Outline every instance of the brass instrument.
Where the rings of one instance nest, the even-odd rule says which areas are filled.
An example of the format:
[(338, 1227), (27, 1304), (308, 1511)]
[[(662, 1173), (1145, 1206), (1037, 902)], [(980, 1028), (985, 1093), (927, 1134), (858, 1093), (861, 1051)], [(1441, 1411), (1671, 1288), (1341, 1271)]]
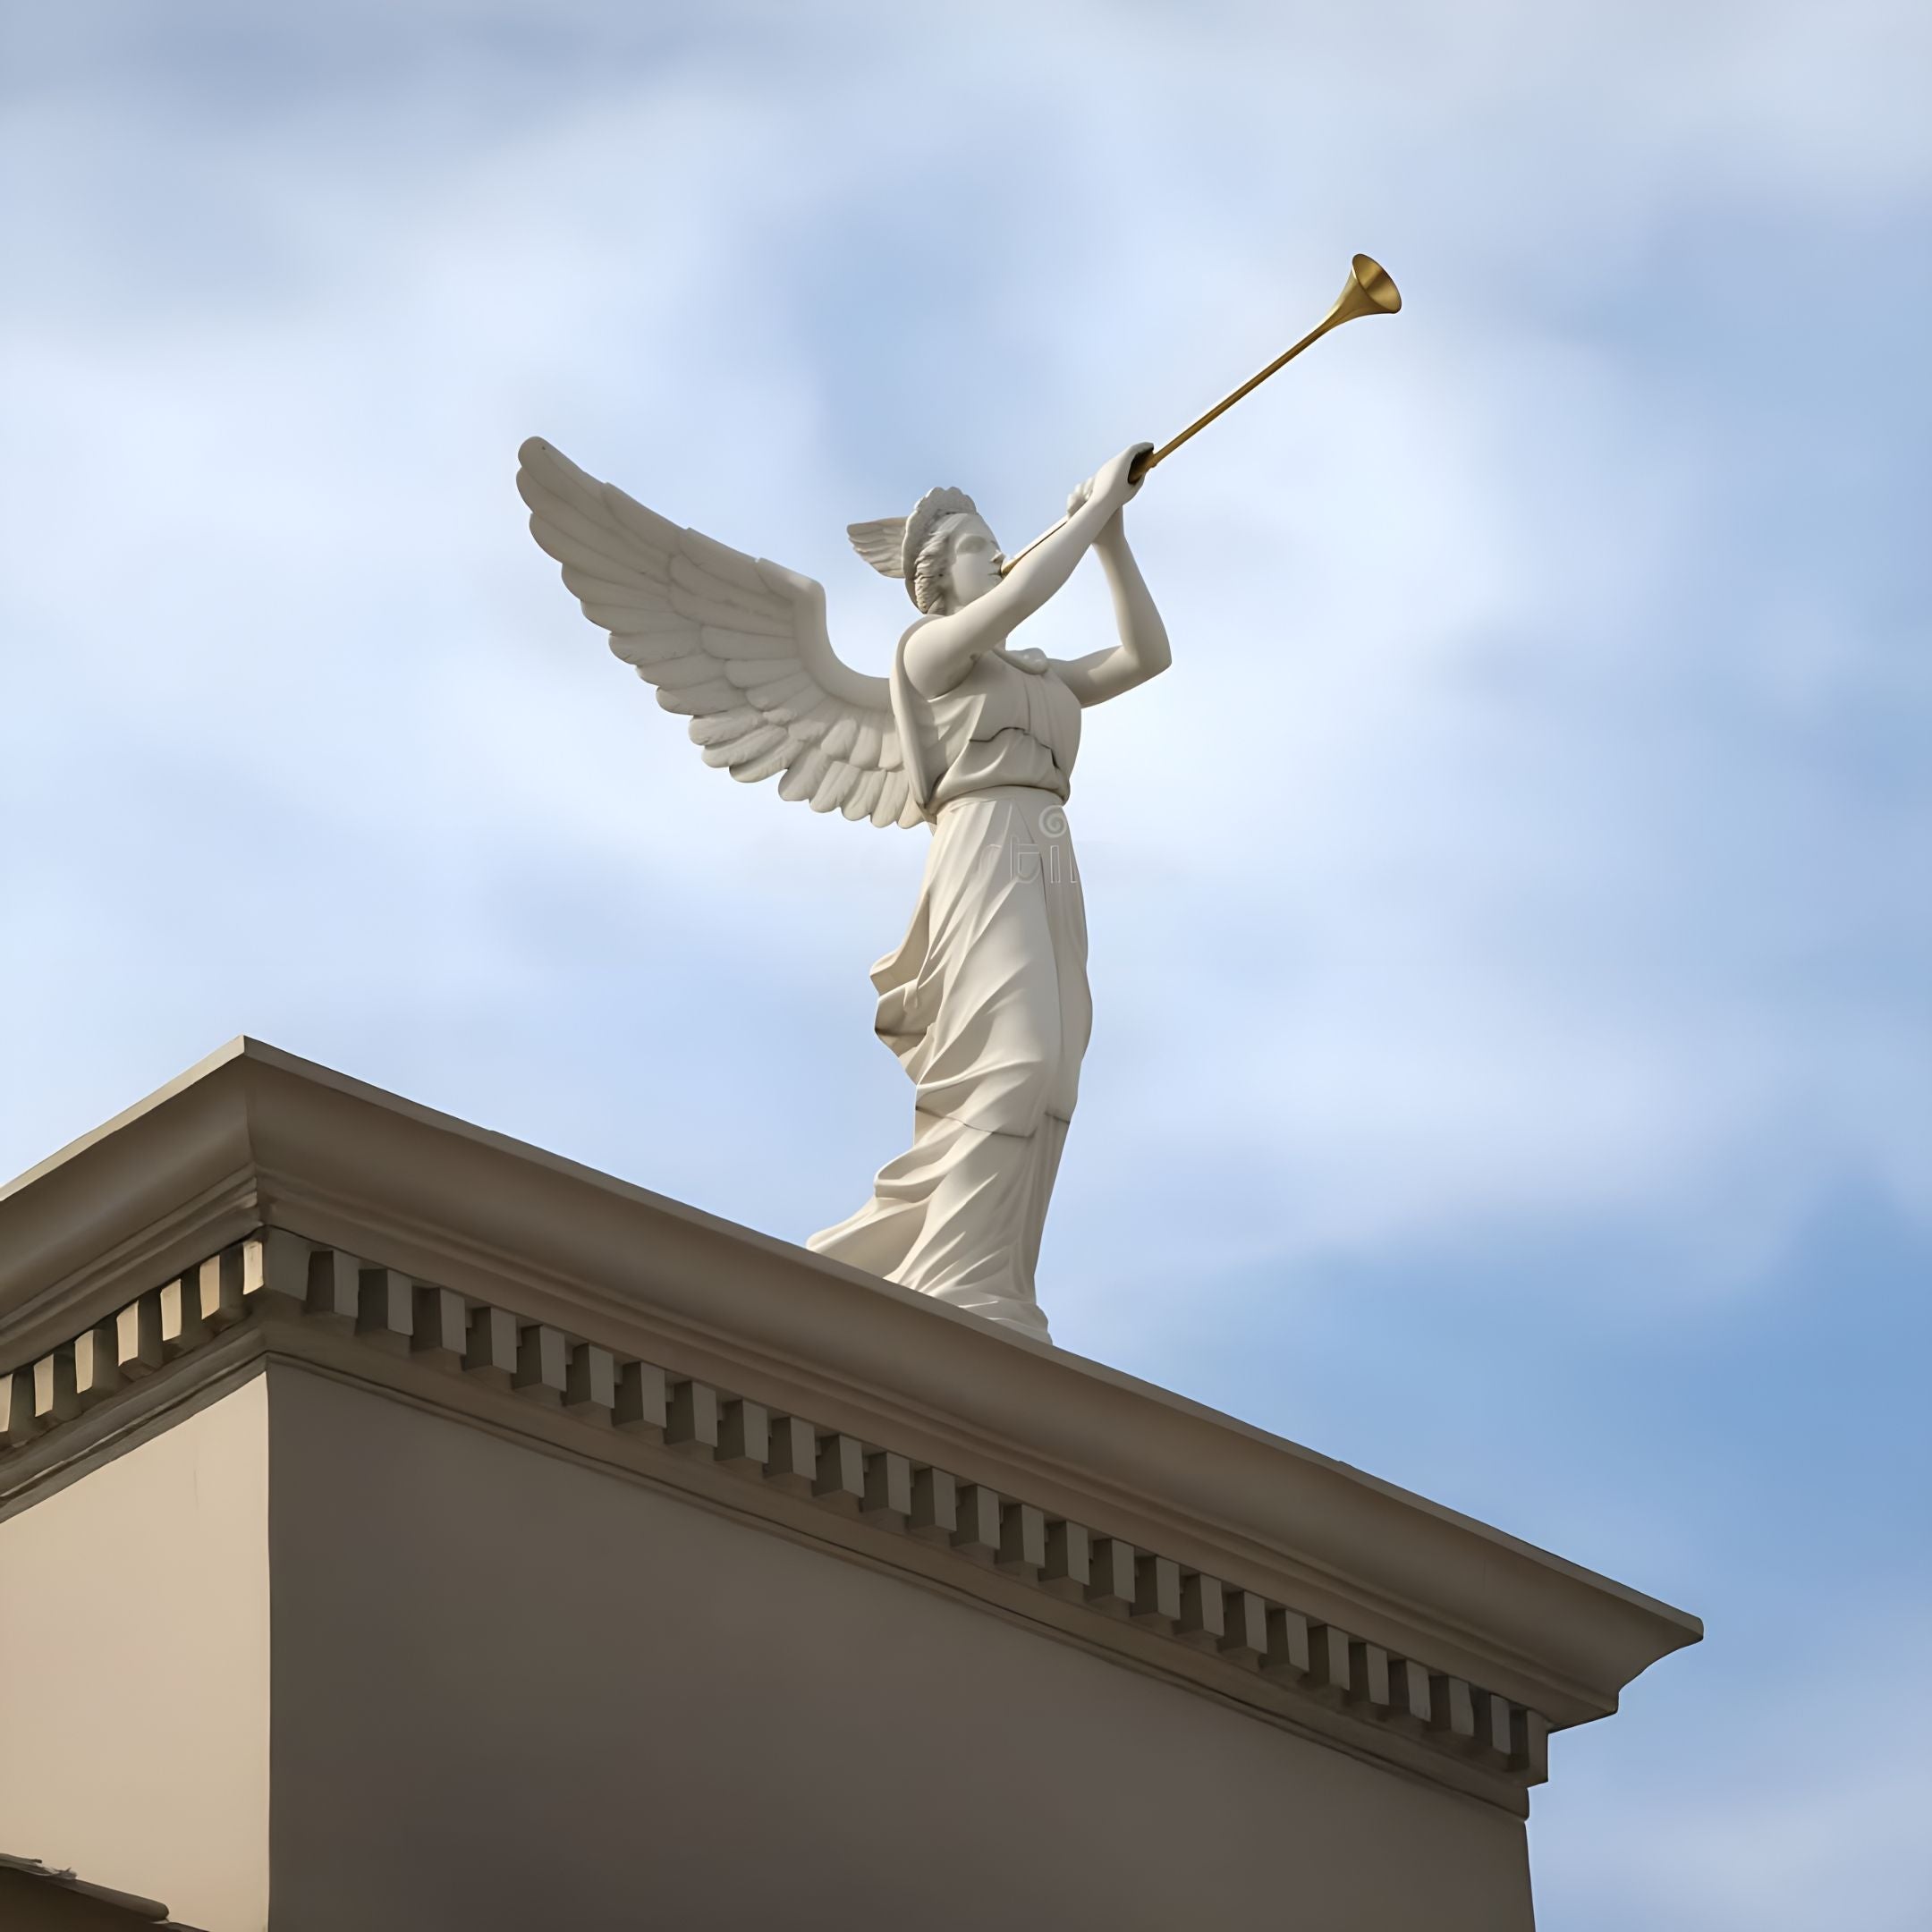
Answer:
[[(1326, 317), (1312, 330), (1163, 445), (1137, 458), (1129, 474), (1135, 482), (1324, 335), (1344, 323), (1365, 316), (1398, 313), (1402, 304), (1398, 288), (1385, 270), (1372, 258), (1359, 253), (1352, 258), (1351, 273), (1339, 297)], [(1064, 517), (1012, 557), (1001, 561), (1002, 576), (1070, 521)]]

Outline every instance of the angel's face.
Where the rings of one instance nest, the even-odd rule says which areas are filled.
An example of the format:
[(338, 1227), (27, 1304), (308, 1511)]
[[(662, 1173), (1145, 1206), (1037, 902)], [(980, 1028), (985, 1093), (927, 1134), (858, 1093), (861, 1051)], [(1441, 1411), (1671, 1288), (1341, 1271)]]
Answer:
[(951, 607), (956, 611), (999, 584), (999, 550), (990, 529), (979, 516), (969, 514), (962, 517), (953, 534), (946, 587)]

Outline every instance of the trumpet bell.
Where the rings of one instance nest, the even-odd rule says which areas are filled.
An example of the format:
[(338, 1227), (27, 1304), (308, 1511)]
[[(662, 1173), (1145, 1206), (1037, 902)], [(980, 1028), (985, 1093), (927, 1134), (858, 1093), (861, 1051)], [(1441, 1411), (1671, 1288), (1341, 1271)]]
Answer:
[(1399, 312), (1402, 302), (1396, 284), (1380, 264), (1364, 254), (1352, 256), (1351, 275), (1331, 313), (1334, 321), (1340, 322), (1374, 314), (1392, 314)]
[[(1352, 271), (1344, 288), (1327, 315), (1312, 330), (1160, 448), (1138, 453), (1129, 470), (1130, 480), (1137, 484), (1151, 470), (1330, 330), (1349, 320), (1369, 315), (1398, 313), (1402, 304), (1399, 292), (1393, 279), (1376, 259), (1359, 253), (1352, 258)], [(1021, 550), (999, 564), (1002, 577), (1068, 521), (1072, 513)]]

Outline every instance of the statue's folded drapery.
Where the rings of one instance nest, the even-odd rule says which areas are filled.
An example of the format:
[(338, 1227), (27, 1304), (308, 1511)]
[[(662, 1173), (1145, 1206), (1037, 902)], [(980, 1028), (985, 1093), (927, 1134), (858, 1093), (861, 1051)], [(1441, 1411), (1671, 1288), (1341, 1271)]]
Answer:
[(1091, 1028), (1084, 907), (1063, 807), (1054, 791), (996, 785), (957, 797), (939, 809), (919, 900), (903, 944), (872, 970), (879, 996), (876, 1028), (916, 1084), (914, 1144), (878, 1172), (872, 1199), (849, 1220), (810, 1238), (811, 1249), (1043, 1338), (1048, 1331), (1035, 1296), (1035, 1272), (1046, 1208), (1078, 1090), (1078, 1074)]

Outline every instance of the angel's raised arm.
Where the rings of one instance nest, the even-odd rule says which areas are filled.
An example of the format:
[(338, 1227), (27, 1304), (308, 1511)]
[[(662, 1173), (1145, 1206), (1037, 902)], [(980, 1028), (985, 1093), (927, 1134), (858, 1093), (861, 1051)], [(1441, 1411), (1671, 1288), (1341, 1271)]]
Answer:
[(1135, 688), (1168, 668), (1172, 660), (1167, 631), (1126, 539), (1123, 518), (1117, 512), (1094, 540), (1093, 548), (1101, 562), (1112, 595), (1120, 643), (1074, 660), (1056, 660), (1054, 669), (1083, 707), (1097, 704)]
[(925, 697), (936, 697), (955, 687), (984, 652), (1003, 646), (1019, 625), (1042, 607), (1068, 580), (1086, 550), (1139, 487), (1127, 478), (1132, 459), (1144, 445), (1137, 445), (1110, 462), (1091, 481), (1085, 499), (1072, 506), (1067, 520), (1038, 545), (994, 587), (957, 610), (929, 618), (909, 632), (903, 646), (905, 671), (913, 686)]

